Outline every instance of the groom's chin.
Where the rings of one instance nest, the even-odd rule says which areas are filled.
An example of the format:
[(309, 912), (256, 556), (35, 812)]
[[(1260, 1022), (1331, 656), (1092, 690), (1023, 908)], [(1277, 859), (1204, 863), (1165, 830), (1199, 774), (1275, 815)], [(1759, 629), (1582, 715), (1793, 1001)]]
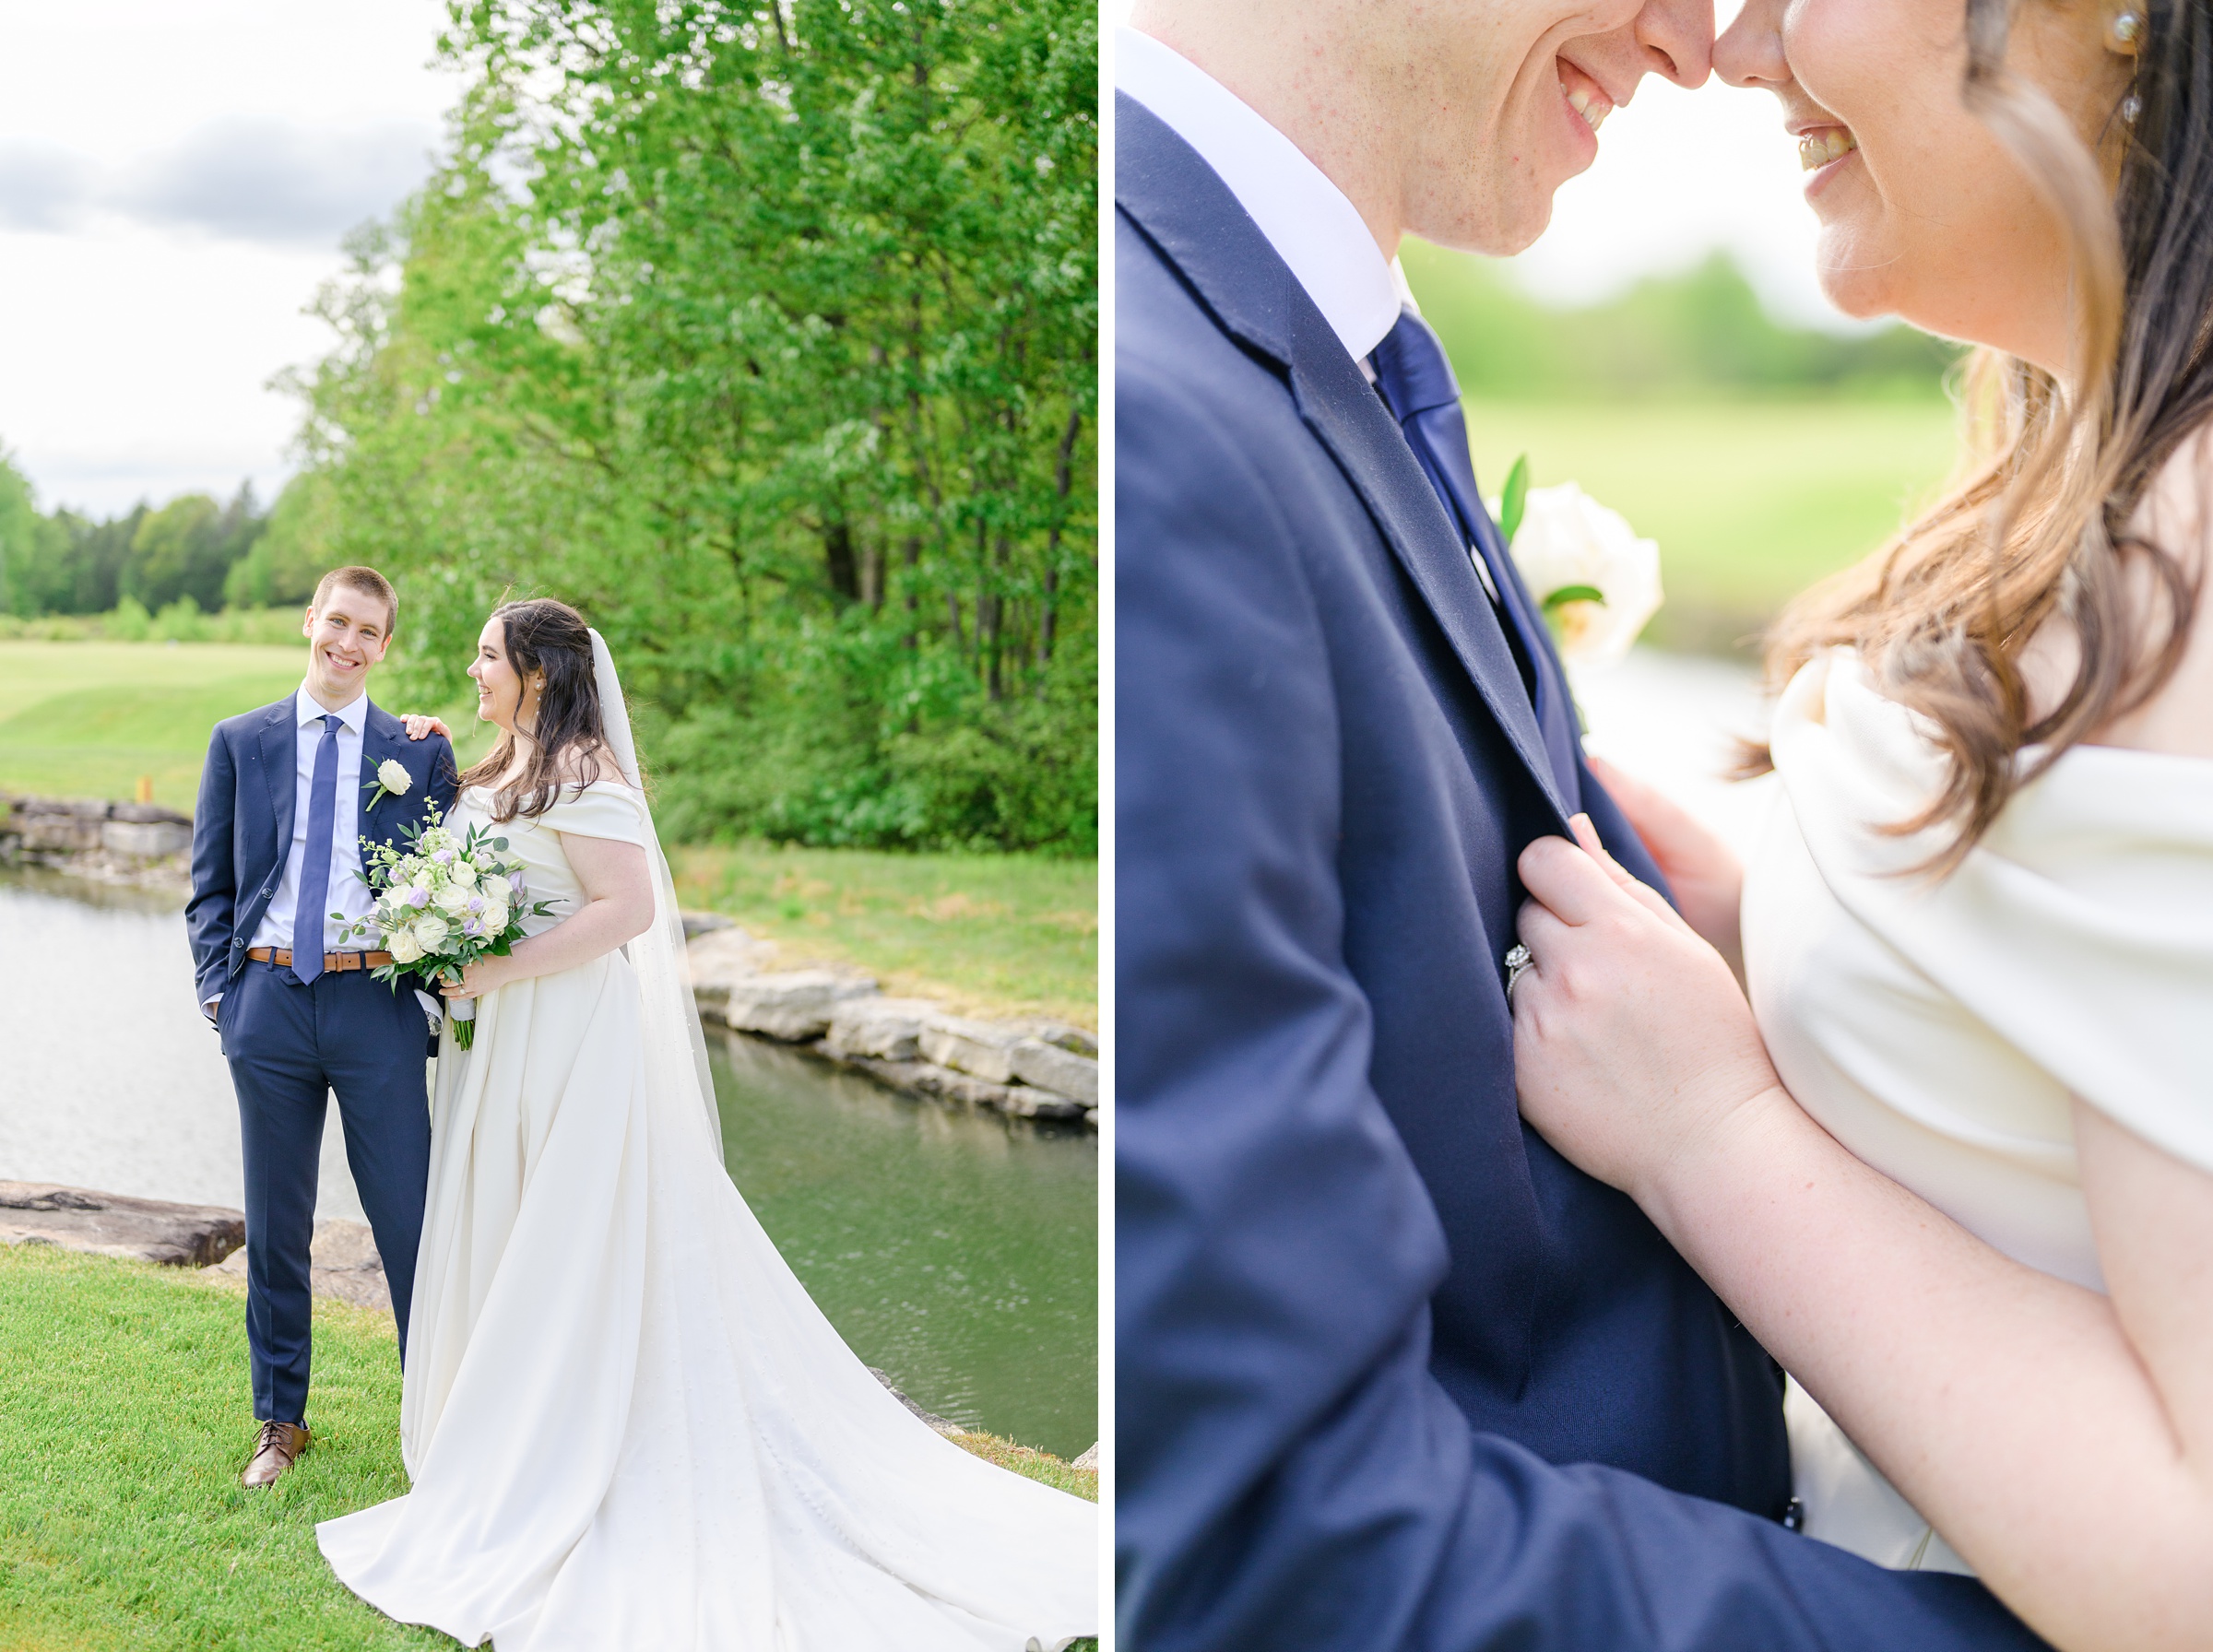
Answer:
[[(1528, 199), (1498, 199), (1485, 203), (1467, 203), (1459, 214), (1435, 214), (1436, 222), (1421, 221), (1409, 224), (1409, 231), (1439, 247), (1488, 257), (1508, 257), (1526, 250), (1547, 229), (1554, 206), (1551, 191), (1531, 190)], [(1478, 204), (1489, 210), (1477, 212)]]

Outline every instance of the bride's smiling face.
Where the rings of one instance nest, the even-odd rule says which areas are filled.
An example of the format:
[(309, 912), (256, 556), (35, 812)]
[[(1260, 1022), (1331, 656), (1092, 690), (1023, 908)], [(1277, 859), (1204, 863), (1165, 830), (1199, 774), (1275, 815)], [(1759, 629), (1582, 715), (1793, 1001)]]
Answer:
[[(2059, 220), (2017, 161), (1961, 99), (1967, 55), (1962, 0), (1751, 0), (1715, 45), (1714, 68), (1730, 84), (1772, 90), (1806, 170), (1806, 196), (1822, 226), (1817, 261), (1822, 286), (1839, 308), (1854, 316), (1897, 315), (1931, 333), (1988, 345), (2063, 372), (2072, 359), (2067, 254)], [(2100, 142), (2126, 88), (2128, 60), (2104, 49), (2102, 18), (2095, 0), (2041, 0), (2014, 11), (2006, 68), (2053, 100), (2087, 144)]]
[(507, 734), (515, 732), (519, 714), (527, 733), (535, 703), (534, 685), (526, 680), (508, 655), (504, 621), (496, 617), (487, 621), (479, 634), (477, 654), (467, 674), (478, 683), (478, 717), (492, 723)]

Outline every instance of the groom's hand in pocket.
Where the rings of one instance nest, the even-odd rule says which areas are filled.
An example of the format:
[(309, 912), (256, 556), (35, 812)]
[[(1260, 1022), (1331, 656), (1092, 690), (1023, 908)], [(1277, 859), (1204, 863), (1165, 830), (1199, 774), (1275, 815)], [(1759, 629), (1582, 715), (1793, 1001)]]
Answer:
[(1627, 817), (1667, 881), (1686, 922), (1727, 961), (1741, 984), (1744, 979), (1740, 916), (1744, 876), (1741, 863), (1728, 845), (1658, 789), (1593, 755), (1585, 755), (1588, 766)]

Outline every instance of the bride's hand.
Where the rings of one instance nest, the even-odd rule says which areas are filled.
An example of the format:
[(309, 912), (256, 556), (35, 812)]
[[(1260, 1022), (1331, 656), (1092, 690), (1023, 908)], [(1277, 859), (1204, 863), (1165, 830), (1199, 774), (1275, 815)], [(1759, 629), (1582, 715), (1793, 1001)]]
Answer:
[(479, 997), (515, 980), (523, 978), (511, 955), (487, 955), (466, 967), (461, 984), (442, 984), (439, 990), (442, 997), (450, 1001)]
[(1517, 1085), (1523, 1115), (1548, 1142), (1588, 1173), (1638, 1198), (1748, 1111), (1779, 1097), (1787, 1103), (1745, 998), (1723, 959), (1653, 891), (1634, 879), (1606, 855), (1586, 816), (1574, 821), (1581, 849), (1557, 837), (1541, 838), (1525, 848), (1517, 865), (1532, 899), (1521, 910), (1517, 927), (1534, 962), (1513, 986)]
[(451, 739), (451, 731), (442, 719), (435, 716), (419, 714), (403, 714), (400, 718), (405, 726), (407, 737), (410, 741), (420, 741), (433, 733)]
[(1741, 862), (1724, 843), (1659, 790), (1595, 756), (1586, 754), (1588, 765), (1636, 830), (1667, 882), (1688, 925), (1726, 960), (1740, 982), (1744, 979), (1740, 922), (1743, 878)]

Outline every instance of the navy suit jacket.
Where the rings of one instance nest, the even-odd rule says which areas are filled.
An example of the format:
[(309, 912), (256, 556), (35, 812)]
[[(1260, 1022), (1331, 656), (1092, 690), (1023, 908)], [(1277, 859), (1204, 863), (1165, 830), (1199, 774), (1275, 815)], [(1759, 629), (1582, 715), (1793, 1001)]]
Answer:
[(1128, 98), (1118, 100), (1117, 348), (1118, 1565), (1121, 1643), (1134, 1652), (1379, 1652), (1384, 1648), (1985, 1648), (2036, 1644), (1975, 1582), (1886, 1571), (1782, 1528), (1790, 1473), (1774, 1364), (1628, 1199), (1575, 1170), (1522, 1125), (1517, 1110), (1502, 957), (1514, 941), (1517, 853), (1580, 801), (1624, 863), (1658, 880), (1637, 838), (1576, 757), (1577, 799), (1563, 796), (1497, 616), (1448, 517), (1389, 413), (1296, 281), (1216, 175), (1163, 124)]
[[(279, 884), (292, 836), (298, 763), (293, 695), (278, 702), (223, 721), (213, 729), (195, 808), (192, 862), (193, 894), (185, 911), (199, 1004), (222, 992), (245, 962), (245, 952)], [(442, 735), (410, 742), (399, 719), (371, 703), (364, 720), (361, 776), (365, 805), (382, 762), (397, 761), (413, 780), (406, 795), (384, 796), (358, 822), (372, 843), (400, 844), (402, 826), (425, 822), (427, 803), (435, 802), (442, 813), (451, 808), (457, 779), (451, 745)]]

